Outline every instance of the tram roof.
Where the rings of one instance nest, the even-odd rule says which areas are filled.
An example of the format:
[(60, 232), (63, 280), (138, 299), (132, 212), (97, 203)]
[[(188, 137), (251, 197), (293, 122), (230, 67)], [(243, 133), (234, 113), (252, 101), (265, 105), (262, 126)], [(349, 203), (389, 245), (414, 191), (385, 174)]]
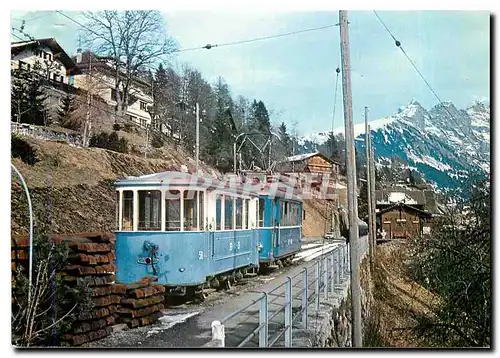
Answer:
[(194, 190), (195, 189), (217, 190), (225, 192), (242, 194), (253, 196), (270, 196), (290, 198), (296, 200), (300, 200), (301, 189), (297, 187), (291, 182), (276, 181), (268, 182), (263, 182), (252, 180), (249, 178), (244, 179), (235, 175), (227, 175), (222, 179), (209, 175), (197, 175), (184, 172), (169, 171), (163, 172), (137, 176), (130, 176), (116, 181), (115, 186), (120, 188), (133, 187), (149, 187), (153, 186), (164, 187), (189, 187)]

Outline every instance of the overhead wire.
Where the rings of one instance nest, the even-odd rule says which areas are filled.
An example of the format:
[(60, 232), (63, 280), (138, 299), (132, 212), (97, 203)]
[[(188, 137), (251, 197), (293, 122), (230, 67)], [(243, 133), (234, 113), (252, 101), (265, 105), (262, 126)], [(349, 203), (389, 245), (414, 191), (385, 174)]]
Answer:
[[(176, 49), (172, 51), (173, 53), (180, 52), (199, 50), (206, 49), (211, 49), (217, 47), (223, 47), (255, 42), (260, 41), (276, 38), (294, 35), (302, 33), (321, 30), (333, 27), (338, 26), (338, 22), (337, 24), (331, 24), (323, 26), (305, 29), (293, 31), (285, 33), (267, 36), (236, 41), (218, 44), (207, 44), (203, 46), (181, 49)], [(85, 29), (91, 32), (95, 35), (99, 36), (95, 31), (84, 25), (78, 21), (67, 15), (63, 12), (57, 9), (56, 12)], [(110, 40), (104, 39), (110, 42)]]

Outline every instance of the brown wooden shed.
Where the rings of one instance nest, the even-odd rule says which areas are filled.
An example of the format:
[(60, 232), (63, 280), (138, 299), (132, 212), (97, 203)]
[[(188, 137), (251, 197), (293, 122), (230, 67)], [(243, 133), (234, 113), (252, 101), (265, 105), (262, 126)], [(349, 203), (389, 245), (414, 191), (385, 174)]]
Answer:
[[(381, 210), (376, 213), (377, 227), (381, 231), (377, 233), (378, 239), (390, 240), (400, 238), (411, 238), (416, 235), (429, 234), (431, 229), (433, 215), (428, 212), (407, 204), (400, 202)], [(385, 231), (385, 238), (380, 232)]]

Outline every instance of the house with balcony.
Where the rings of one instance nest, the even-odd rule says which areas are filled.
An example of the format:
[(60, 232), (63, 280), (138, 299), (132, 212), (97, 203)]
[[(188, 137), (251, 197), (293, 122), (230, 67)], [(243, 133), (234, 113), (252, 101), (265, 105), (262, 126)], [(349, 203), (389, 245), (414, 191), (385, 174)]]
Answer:
[[(83, 52), (79, 48), (77, 54), (73, 58), (81, 70), (81, 74), (75, 76), (74, 86), (87, 91), (102, 98), (109, 106), (117, 107), (115, 84), (116, 78), (116, 69), (111, 58), (99, 56), (90, 51)], [(127, 119), (142, 127), (150, 126), (152, 120), (150, 112), (153, 105), (153, 99), (151, 93), (151, 84), (142, 78), (135, 76), (131, 82), (131, 86), (129, 91), (128, 104), (125, 115)], [(125, 78), (124, 72), (119, 74)]]
[(74, 87), (71, 86), (75, 76), (81, 73), (78, 67), (57, 42), (54, 38), (45, 38), (11, 43), (11, 69), (20, 69), (28, 71), (36, 71), (57, 87), (63, 90), (73, 91)]
[(38, 74), (42, 80), (44, 91), (48, 98), (44, 101), (47, 110), (47, 116), (53, 119), (57, 118), (56, 112), (62, 97), (68, 94), (77, 94), (78, 90), (72, 85), (75, 77), (81, 73), (78, 67), (54, 38), (45, 38), (26, 41), (14, 42), (11, 43), (11, 70), (18, 71), (26, 71), (32, 74)]

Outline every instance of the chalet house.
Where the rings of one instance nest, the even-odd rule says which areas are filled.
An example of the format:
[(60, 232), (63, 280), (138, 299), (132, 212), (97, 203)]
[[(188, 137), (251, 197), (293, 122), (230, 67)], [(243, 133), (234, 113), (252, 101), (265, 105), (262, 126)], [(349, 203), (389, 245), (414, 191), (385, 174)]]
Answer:
[(80, 69), (61, 47), (54, 38), (35, 39), (34, 40), (17, 42), (11, 42), (11, 69), (31, 72), (35, 73), (35, 70), (44, 79), (43, 84), (47, 97), (45, 104), (48, 110), (49, 117), (55, 118), (57, 109), (61, 98), (67, 94), (75, 94), (79, 91), (72, 85), (75, 77), (81, 73)]
[[(33, 71), (37, 62), (39, 65), (39, 73), (55, 84), (72, 85), (74, 77), (82, 72), (61, 47), (54, 38), (46, 38), (37, 40), (16, 42), (11, 43), (11, 69), (22, 69), (28, 71)], [(75, 90), (67, 86), (58, 86), (62, 89)]]
[(376, 214), (377, 227), (380, 230), (378, 238), (384, 240), (390, 240), (399, 238), (406, 239), (414, 237), (415, 235), (430, 234), (433, 215), (428, 212), (403, 202), (400, 202), (380, 210)]
[(299, 172), (318, 173), (334, 173), (338, 174), (340, 170), (340, 164), (328, 158), (324, 155), (319, 152), (312, 152), (314, 153), (309, 153), (297, 155), (286, 158), (286, 160), (280, 163), (281, 171)]
[[(116, 97), (117, 94), (115, 88), (116, 71), (112, 60), (108, 57), (101, 57), (89, 51), (82, 53), (81, 49), (77, 49), (77, 54), (74, 58), (82, 72), (82, 74), (75, 76), (75, 87), (84, 89), (102, 98), (109, 106), (117, 106)], [(142, 127), (150, 126), (152, 120), (150, 112), (153, 105), (153, 99), (151, 95), (151, 84), (139, 77), (134, 77), (129, 91), (128, 106), (125, 114), (128, 119)], [(122, 73), (123, 78), (126, 75)]]
[(388, 240), (399, 238), (410, 238), (415, 235), (424, 234), (429, 234), (431, 231), (433, 220), (439, 213), (438, 206), (436, 202), (434, 193), (429, 190), (421, 190), (417, 188), (407, 187), (398, 187), (396, 186), (375, 191), (376, 200), (376, 216), (378, 232), (378, 238)]

